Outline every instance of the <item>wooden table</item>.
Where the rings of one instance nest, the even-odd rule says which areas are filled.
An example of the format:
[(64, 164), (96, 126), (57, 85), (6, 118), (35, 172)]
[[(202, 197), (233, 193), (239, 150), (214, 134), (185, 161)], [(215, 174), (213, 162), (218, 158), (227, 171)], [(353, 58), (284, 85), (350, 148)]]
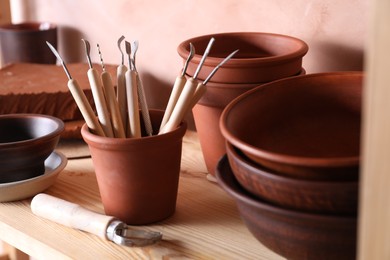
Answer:
[[(0, 203), (0, 239), (35, 258), (42, 259), (208, 259), (281, 259), (281, 257), (270, 251), (257, 241), (249, 232), (239, 217), (234, 200), (229, 196), (215, 183), (206, 180), (206, 171), (196, 133), (188, 130), (183, 142), (183, 154), (177, 206), (175, 214), (167, 220), (153, 225), (134, 227), (163, 232), (163, 241), (151, 246), (136, 248), (120, 246), (90, 234), (63, 226), (36, 216), (30, 210), (30, 199), (8, 203)], [(55, 184), (45, 192), (58, 197), (81, 205), (86, 208), (100, 213), (104, 212), (99, 193), (92, 162), (90, 158), (70, 159), (65, 169), (60, 174)]]

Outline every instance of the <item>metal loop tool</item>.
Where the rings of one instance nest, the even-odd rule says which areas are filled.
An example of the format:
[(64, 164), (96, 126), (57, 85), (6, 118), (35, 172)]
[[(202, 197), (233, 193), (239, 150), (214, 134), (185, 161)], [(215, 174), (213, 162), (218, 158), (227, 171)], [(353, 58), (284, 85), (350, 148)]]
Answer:
[(156, 243), (162, 239), (162, 233), (160, 232), (132, 229), (125, 223), (111, 216), (108, 216), (96, 213), (86, 209), (77, 204), (76, 204), (42, 193), (37, 195), (32, 199), (31, 206), (32, 212), (37, 215), (63, 225), (94, 234), (106, 240), (108, 240), (120, 245), (132, 247), (135, 246), (146, 246)]

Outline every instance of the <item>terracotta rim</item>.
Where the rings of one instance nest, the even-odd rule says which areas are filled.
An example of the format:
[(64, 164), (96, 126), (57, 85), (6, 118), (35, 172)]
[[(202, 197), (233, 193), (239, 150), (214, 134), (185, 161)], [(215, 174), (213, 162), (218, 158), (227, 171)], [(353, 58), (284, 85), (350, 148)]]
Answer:
[(219, 184), (223, 189), (233, 197), (241, 204), (245, 204), (245, 208), (249, 206), (262, 210), (276, 214), (281, 215), (288, 217), (294, 217), (304, 219), (316, 220), (321, 221), (345, 221), (347, 222), (356, 221), (356, 217), (352, 216), (326, 215), (317, 213), (308, 213), (286, 209), (284, 208), (273, 206), (259, 199), (255, 199), (253, 198), (243, 190), (236, 179), (233, 174), (226, 155), (224, 155), (219, 162), (217, 166), (216, 177)]
[[(123, 145), (130, 144), (134, 144), (141, 143), (146, 144), (150, 143), (152, 144), (156, 142), (166, 140), (167, 137), (172, 136), (184, 136), (187, 128), (187, 124), (184, 120), (175, 130), (162, 134), (150, 136), (144, 136), (141, 138), (116, 138), (99, 136), (94, 134), (90, 132), (86, 124), (82, 125), (81, 132), (82, 136), (86, 139), (86, 142), (90, 142), (100, 144), (110, 144), (119, 140)], [(150, 109), (149, 111), (152, 113), (163, 113), (163, 110), (158, 110)]]
[[(247, 153), (275, 162), (298, 166), (323, 167), (328, 168), (342, 166), (355, 166), (359, 164), (360, 156), (350, 156), (335, 158), (317, 158), (297, 156), (276, 153), (265, 150), (247, 143), (234, 135), (227, 129), (227, 122), (230, 110), (236, 105), (254, 92), (258, 91), (259, 88), (265, 88), (272, 87), (273, 84), (284, 81), (295, 80), (297, 77), (292, 77), (278, 80), (258, 86), (241, 95), (229, 103), (223, 111), (220, 120), (220, 129), (222, 134), (226, 139), (229, 142), (245, 153)], [(333, 72), (310, 74), (299, 76), (301, 78), (321, 77), (328, 76), (344, 75), (355, 76), (363, 75), (362, 72), (356, 71), (346, 71), (342, 72)]]
[(13, 142), (4, 143), (0, 143), (0, 148), (5, 148), (14, 146), (19, 145), (21, 145), (38, 141), (43, 141), (48, 140), (60, 135), (64, 130), (65, 126), (64, 122), (60, 119), (56, 117), (47, 115), (39, 114), (7, 114), (5, 115), (0, 115), (0, 121), (3, 119), (9, 118), (20, 119), (18, 118), (24, 119), (28, 118), (29, 119), (47, 119), (55, 123), (56, 124), (56, 128), (48, 134), (40, 136), (39, 137), (30, 139)]
[(0, 31), (8, 32), (9, 31), (14, 33), (17, 32), (26, 32), (45, 31), (52, 30), (57, 28), (57, 25), (49, 22), (26, 22), (22, 23), (13, 23), (0, 25)]
[[(268, 57), (250, 58), (232, 58), (228, 63), (224, 64), (224, 67), (242, 67), (245, 65), (256, 64), (260, 67), (259, 63), (266, 63), (263, 65), (267, 66), (271, 64), (285, 63), (289, 61), (298, 57), (303, 57), (307, 53), (309, 48), (307, 44), (300, 39), (291, 36), (279, 34), (272, 33), (258, 32), (228, 32), (226, 33), (212, 34), (195, 37), (191, 38), (180, 43), (177, 49), (178, 53), (184, 60), (188, 57), (189, 51), (189, 44), (190, 42), (194, 43), (202, 39), (214, 37), (227, 36), (233, 37), (237, 35), (254, 36), (258, 35), (272, 37), (276, 37), (285, 39), (295, 43), (300, 46), (293, 52), (281, 55), (276, 55)], [(206, 65), (215, 66), (224, 59), (223, 58), (208, 56), (204, 63)], [(203, 54), (195, 54), (191, 62), (199, 63), (201, 59)]]

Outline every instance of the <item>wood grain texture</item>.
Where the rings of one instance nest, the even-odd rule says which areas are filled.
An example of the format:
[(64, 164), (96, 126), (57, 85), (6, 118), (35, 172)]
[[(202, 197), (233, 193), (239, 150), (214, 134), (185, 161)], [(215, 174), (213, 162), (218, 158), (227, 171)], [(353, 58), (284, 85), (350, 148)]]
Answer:
[[(206, 181), (206, 171), (196, 134), (188, 131), (183, 142), (183, 151), (182, 166), (176, 212), (173, 216), (166, 220), (152, 225), (144, 226), (133, 226), (137, 228), (163, 232), (163, 241), (155, 245), (139, 248), (124, 247), (101, 239), (97, 236), (63, 226), (36, 216), (30, 210), (29, 200), (0, 204), (0, 238), (10, 244), (39, 259), (268, 259), (280, 259), (282, 258), (264, 247), (252, 236), (241, 221), (234, 201), (217, 184)], [(83, 159), (69, 160), (67, 167), (61, 172), (57, 181), (46, 193), (78, 204), (86, 208), (99, 213), (105, 213), (100, 198), (91, 158)]]
[(390, 53), (390, 31), (388, 25), (390, 21), (389, 11), (390, 5), (389, 1), (381, 0), (371, 1), (370, 32), (367, 43), (367, 58), (366, 62), (367, 74), (364, 97), (364, 102), (363, 147), (362, 178), (360, 200), (360, 214), (359, 229), (358, 258), (362, 260), (369, 259), (390, 259), (390, 199), (390, 174), (389, 176), (390, 162), (389, 158), (390, 152), (390, 118), (388, 112), (390, 108), (389, 98), (390, 100), (390, 75), (389, 73), (390, 61), (389, 57)]

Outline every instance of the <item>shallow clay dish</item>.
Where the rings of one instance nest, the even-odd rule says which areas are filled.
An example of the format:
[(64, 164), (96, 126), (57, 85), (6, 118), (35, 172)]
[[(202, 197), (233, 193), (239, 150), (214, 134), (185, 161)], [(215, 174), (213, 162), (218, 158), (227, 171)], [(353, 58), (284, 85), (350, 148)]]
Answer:
[(235, 179), (230, 167), (226, 156), (221, 159), (218, 165), (216, 175), (218, 182), (223, 189), (235, 199), (242, 219), (251, 233), (264, 245), (273, 251), (288, 259), (355, 259), (356, 255), (357, 221), (357, 217), (329, 216), (325, 215), (304, 213), (296, 211), (283, 209), (269, 204), (259, 199), (256, 199), (246, 192)]
[(12, 182), (35, 177), (44, 173), (45, 169), (44, 163), (47, 157), (52, 153), (58, 142), (62, 131), (64, 130), (64, 124), (60, 119), (51, 116), (36, 114), (10, 114), (8, 115), (0, 115), (0, 183)]
[(266, 82), (298, 74), (302, 66), (302, 58), (308, 51), (308, 46), (304, 41), (290, 36), (277, 34), (256, 32), (234, 32), (230, 33), (225, 33), (200, 36), (186, 40), (178, 46), (178, 53), (185, 61), (189, 53), (189, 43), (193, 44), (197, 53), (190, 62), (187, 71), (189, 75), (193, 76), (196, 69), (199, 64), (208, 43), (211, 38), (216, 38), (214, 44), (199, 74), (198, 79), (203, 80), (207, 77), (214, 68), (219, 63), (234, 50), (239, 49), (239, 52), (228, 62), (219, 69), (217, 73), (213, 76), (212, 81), (222, 83), (257, 83)]
[(20, 200), (28, 198), (34, 196), (50, 187), (52, 185), (53, 185), (57, 178), (59, 173), (64, 169), (67, 163), (67, 159), (62, 153), (58, 152), (53, 152), (45, 161), (45, 173), (36, 177), (19, 181), (6, 183), (0, 183), (0, 202), (4, 202)]
[(301, 180), (287, 177), (272, 173), (271, 171), (263, 167), (256, 165), (243, 155), (238, 149), (227, 143), (226, 149), (230, 165), (233, 173), (237, 180), (244, 189), (259, 198), (278, 206), (307, 212), (330, 214), (357, 215), (358, 202), (358, 181), (315, 181)]
[(281, 174), (298, 178), (324, 180), (357, 180), (359, 169), (362, 84), (363, 76), (361, 72), (336, 72), (328, 73), (312, 74), (284, 79), (265, 84), (245, 93), (231, 102), (224, 110), (221, 116), (220, 125), (221, 132), (227, 140), (254, 161)]

